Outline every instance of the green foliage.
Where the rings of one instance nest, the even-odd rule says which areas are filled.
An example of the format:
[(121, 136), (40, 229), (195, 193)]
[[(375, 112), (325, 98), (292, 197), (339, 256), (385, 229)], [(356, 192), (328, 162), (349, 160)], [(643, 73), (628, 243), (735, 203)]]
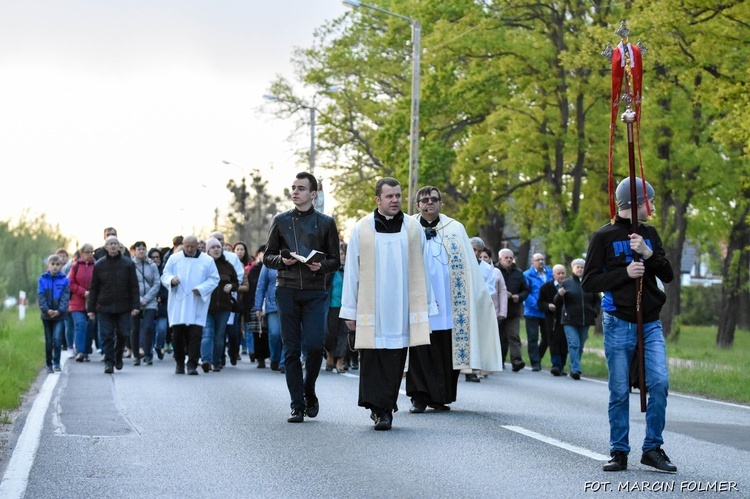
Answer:
[[(738, 330), (734, 345), (728, 348), (720, 348), (715, 345), (716, 327), (692, 326), (682, 325), (679, 343), (667, 342), (670, 377), (670, 391), (706, 396), (745, 404), (750, 403), (750, 373), (747, 369), (747, 352), (750, 347), (750, 331)], [(582, 361), (584, 375), (606, 379), (608, 375), (605, 359), (598, 352), (603, 352), (603, 336), (590, 335), (585, 345), (588, 352), (584, 353)]]
[(17, 311), (2, 311), (0, 315), (0, 414), (6, 414), (20, 406), (22, 396), (27, 390), (44, 365), (44, 337), (43, 328), (40, 317), (32, 311), (27, 313), (25, 321), (18, 321)]
[(46, 257), (55, 252), (58, 248), (67, 246), (68, 240), (61, 235), (58, 226), (50, 226), (43, 214), (32, 220), (25, 212), (16, 223), (9, 220), (0, 221), (0, 277), (0, 298), (7, 296), (17, 296), (20, 290), (26, 291), (28, 299), (32, 302), (36, 299), (37, 284), (39, 276), (45, 269), (44, 262)]
[(712, 286), (708, 287), (696, 286), (684, 286), (682, 289), (682, 312), (680, 313), (682, 324), (689, 325), (716, 326), (719, 320), (719, 314), (721, 307), (721, 290), (720, 286)]

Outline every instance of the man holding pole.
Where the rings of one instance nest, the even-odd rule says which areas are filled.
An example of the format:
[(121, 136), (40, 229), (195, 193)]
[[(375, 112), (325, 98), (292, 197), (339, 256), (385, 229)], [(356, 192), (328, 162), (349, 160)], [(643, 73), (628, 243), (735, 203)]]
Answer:
[(629, 451), (629, 408), (630, 366), (636, 349), (638, 314), (642, 315), (644, 373), (649, 396), (646, 408), (646, 433), (642, 448), (641, 463), (665, 472), (676, 472), (676, 468), (662, 449), (668, 390), (668, 376), (665, 345), (659, 315), (666, 298), (657, 283), (657, 278), (664, 282), (672, 282), (673, 272), (656, 229), (641, 222), (634, 233), (631, 222), (633, 213), (637, 213), (638, 222), (647, 220), (649, 208), (653, 209), (654, 190), (650, 184), (635, 176), (637, 211), (631, 205), (631, 179), (627, 178), (618, 184), (615, 195), (619, 211), (613, 223), (605, 225), (594, 233), (590, 242), (583, 274), (582, 287), (585, 292), (604, 292), (602, 301), (605, 356), (609, 372), (609, 393), (610, 452), (612, 459), (602, 467), (604, 471), (622, 471), (627, 469), (627, 458)]

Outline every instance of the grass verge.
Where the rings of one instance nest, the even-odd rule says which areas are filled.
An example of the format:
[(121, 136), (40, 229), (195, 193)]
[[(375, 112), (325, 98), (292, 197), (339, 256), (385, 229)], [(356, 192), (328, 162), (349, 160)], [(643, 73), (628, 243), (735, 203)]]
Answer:
[[(717, 331), (716, 327), (692, 326), (682, 326), (680, 335), (677, 340), (668, 339), (666, 344), (670, 375), (670, 390), (683, 393), (705, 396), (722, 400), (746, 404), (750, 403), (750, 372), (747, 368), (750, 345), (750, 331), (737, 329), (733, 346), (727, 349), (719, 349), (715, 343)], [(605, 359), (596, 353), (585, 352), (582, 359), (582, 369), (586, 376), (607, 379), (608, 375)], [(593, 327), (585, 346), (588, 349), (599, 349), (603, 351), (603, 335), (593, 335)]]
[(6, 424), (10, 422), (10, 412), (16, 409), (21, 404), (23, 394), (27, 391), (45, 363), (44, 342), (44, 335), (41, 320), (38, 316), (38, 309), (29, 308), (24, 321), (19, 321), (17, 311), (0, 311), (0, 424)]

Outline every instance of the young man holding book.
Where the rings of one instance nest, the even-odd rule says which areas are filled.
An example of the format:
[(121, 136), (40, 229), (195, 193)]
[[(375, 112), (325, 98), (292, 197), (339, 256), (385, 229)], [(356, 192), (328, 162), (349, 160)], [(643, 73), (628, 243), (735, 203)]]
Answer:
[[(285, 351), (285, 375), (291, 399), (291, 414), (287, 422), (303, 422), (305, 416), (313, 418), (318, 414), (319, 404), (315, 391), (315, 385), (321, 366), (323, 356), (327, 308), (326, 274), (337, 271), (340, 265), (339, 248), (339, 237), (335, 222), (332, 218), (315, 210), (313, 206), (318, 187), (316, 178), (310, 173), (302, 172), (297, 174), (292, 186), (292, 198), (295, 208), (275, 216), (270, 227), (263, 264), (278, 271), (276, 290), (277, 303), (281, 324), (281, 333)], [(307, 355), (304, 376), (302, 371), (301, 354), (303, 336)], [(312, 255), (307, 263), (302, 263), (296, 256)], [(326, 258), (316, 261), (314, 250), (322, 253)]]

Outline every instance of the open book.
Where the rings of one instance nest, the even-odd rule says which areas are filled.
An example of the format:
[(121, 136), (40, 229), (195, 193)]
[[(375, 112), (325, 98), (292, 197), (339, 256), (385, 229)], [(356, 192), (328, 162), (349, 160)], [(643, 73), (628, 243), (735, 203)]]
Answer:
[(310, 254), (306, 257), (300, 255), (294, 252), (290, 252), (291, 257), (305, 264), (315, 263), (316, 262), (320, 262), (326, 258), (326, 254), (322, 252), (316, 250), (312, 250)]

